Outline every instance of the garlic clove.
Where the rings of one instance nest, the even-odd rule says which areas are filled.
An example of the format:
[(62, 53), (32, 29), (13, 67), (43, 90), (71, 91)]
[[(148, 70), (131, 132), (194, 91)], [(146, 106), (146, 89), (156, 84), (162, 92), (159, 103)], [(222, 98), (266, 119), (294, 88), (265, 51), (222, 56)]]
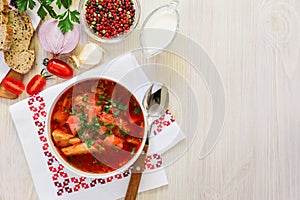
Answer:
[(79, 60), (78, 59), (75, 55), (71, 55), (73, 56), (69, 56), (68, 59), (69, 62), (72, 67), (73, 68), (77, 70), (79, 70), (80, 66), (81, 65)]
[(104, 51), (99, 45), (90, 42), (85, 45), (81, 51), (78, 56), (79, 61), (80, 59), (81, 64), (87, 65), (91, 65), (93, 66), (99, 64), (103, 57)]
[(86, 44), (77, 56), (73, 55), (69, 57), (69, 61), (71, 62), (74, 67), (78, 69), (81, 68), (87, 69), (100, 63), (103, 58), (104, 52), (103, 48), (96, 44), (91, 42), (90, 42)]

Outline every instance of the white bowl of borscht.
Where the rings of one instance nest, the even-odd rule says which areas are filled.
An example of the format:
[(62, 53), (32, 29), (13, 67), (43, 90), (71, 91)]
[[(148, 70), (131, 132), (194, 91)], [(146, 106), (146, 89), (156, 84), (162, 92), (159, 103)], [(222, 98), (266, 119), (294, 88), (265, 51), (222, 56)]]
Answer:
[(146, 129), (147, 123), (145, 111), (135, 96), (126, 88), (122, 85), (112, 80), (105, 78), (91, 78), (78, 81), (64, 89), (54, 100), (49, 113), (47, 123), (47, 129), (49, 142), (56, 157), (66, 168), (79, 175), (92, 178), (98, 178), (110, 176), (128, 170), (142, 152), (146, 137)]

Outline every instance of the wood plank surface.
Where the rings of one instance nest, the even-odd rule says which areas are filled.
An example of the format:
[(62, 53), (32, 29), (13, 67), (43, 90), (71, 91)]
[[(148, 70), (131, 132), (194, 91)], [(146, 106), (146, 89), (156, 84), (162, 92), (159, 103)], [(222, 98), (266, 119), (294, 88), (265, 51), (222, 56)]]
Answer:
[[(7, 90), (1, 85), (0, 86), (0, 97), (10, 99), (16, 99), (19, 95), (14, 94), (11, 92)], [(7, 77), (10, 77), (15, 79), (18, 80), (22, 81), (24, 75), (21, 74), (13, 70), (9, 70), (11, 71), (7, 74)]]

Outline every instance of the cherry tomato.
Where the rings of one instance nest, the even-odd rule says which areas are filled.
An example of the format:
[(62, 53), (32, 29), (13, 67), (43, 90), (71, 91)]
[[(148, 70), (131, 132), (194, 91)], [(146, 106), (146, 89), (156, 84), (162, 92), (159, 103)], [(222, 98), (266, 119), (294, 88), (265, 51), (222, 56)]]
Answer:
[(22, 94), (25, 88), (25, 85), (20, 81), (16, 79), (9, 77), (5, 77), (7, 78), (4, 78), (2, 82), (2, 86), (7, 90), (17, 95), (18, 95)]
[(51, 75), (47, 75), (47, 72), (45, 72), (45, 69), (43, 69), (40, 74), (35, 75), (28, 83), (26, 87), (26, 91), (30, 96), (37, 94), (43, 90), (46, 85), (46, 82), (47, 78), (51, 77)]
[(34, 76), (29, 82), (26, 87), (26, 91), (28, 94), (32, 96), (32, 95), (37, 94), (43, 90), (46, 84), (46, 79), (42, 76), (39, 74), (38, 74)]
[(73, 71), (71, 67), (66, 63), (60, 60), (54, 58), (49, 61), (46, 66), (47, 66), (47, 70), (51, 73), (61, 78), (67, 79), (72, 77), (73, 75)]

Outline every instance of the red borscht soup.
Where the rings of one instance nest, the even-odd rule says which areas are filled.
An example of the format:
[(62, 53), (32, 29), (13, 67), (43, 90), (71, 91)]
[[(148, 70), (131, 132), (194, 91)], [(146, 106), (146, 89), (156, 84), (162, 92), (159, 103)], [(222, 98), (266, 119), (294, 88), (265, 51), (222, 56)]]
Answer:
[(103, 79), (91, 79), (79, 82), (68, 89), (59, 97), (54, 106), (50, 118), (50, 123), (51, 139), (57, 151), (63, 159), (73, 167), (84, 172), (96, 174), (102, 174), (111, 172), (125, 165), (135, 154), (141, 146), (143, 140), (145, 124), (144, 117), (140, 105), (135, 97), (124, 87), (111, 80)]

